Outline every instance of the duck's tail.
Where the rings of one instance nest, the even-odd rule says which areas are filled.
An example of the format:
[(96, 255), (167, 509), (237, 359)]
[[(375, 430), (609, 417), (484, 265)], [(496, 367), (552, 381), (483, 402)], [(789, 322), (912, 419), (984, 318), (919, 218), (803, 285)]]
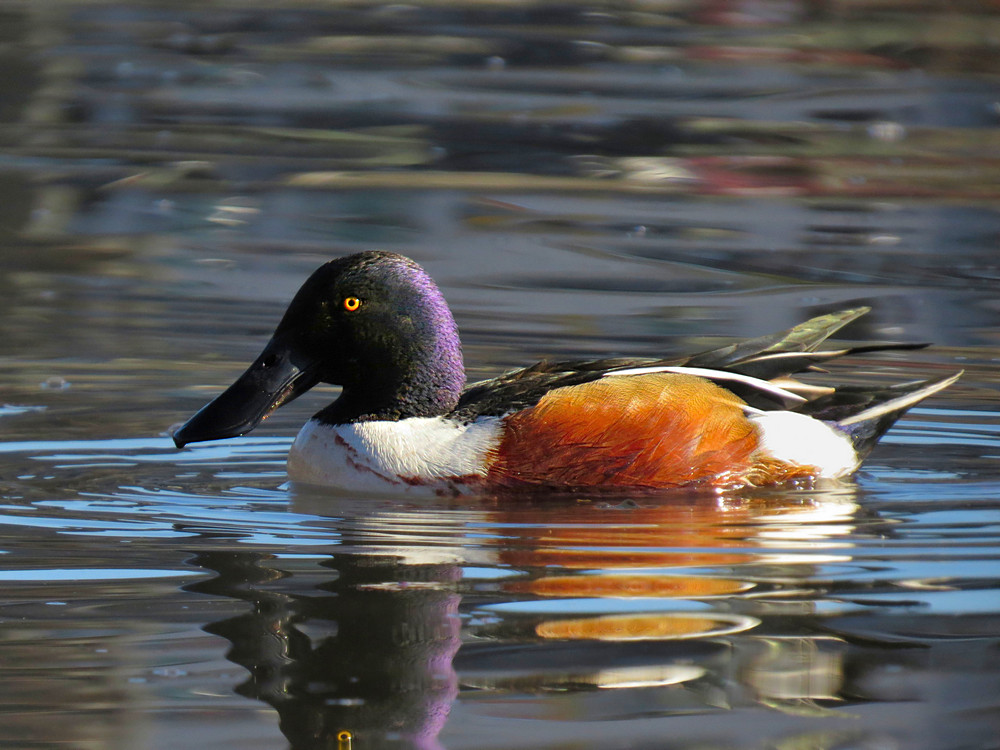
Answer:
[(878, 441), (903, 414), (916, 404), (953, 384), (962, 375), (961, 371), (952, 375), (933, 380), (909, 382), (878, 389), (852, 388), (838, 387), (834, 394), (809, 403), (805, 410), (812, 417), (834, 422), (851, 440), (859, 459), (863, 459), (872, 449)]

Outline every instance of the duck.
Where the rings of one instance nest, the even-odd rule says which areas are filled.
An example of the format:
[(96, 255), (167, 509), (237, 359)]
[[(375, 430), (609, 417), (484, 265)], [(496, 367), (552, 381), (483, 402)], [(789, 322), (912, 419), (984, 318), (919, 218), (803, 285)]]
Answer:
[(385, 251), (367, 251), (328, 261), (313, 273), (294, 296), (267, 345), (243, 374), (172, 434), (177, 449), (192, 443), (246, 435), (277, 409), (322, 382), (341, 386), (340, 395), (303, 425), (289, 451), (287, 467), (290, 480), (361, 492), (401, 491), (446, 494), (707, 488), (716, 491), (849, 479), (890, 426), (911, 407), (954, 383), (961, 373), (881, 387), (817, 385), (794, 377), (836, 359), (858, 353), (919, 348), (927, 344), (880, 343), (851, 346), (823, 345), (832, 334), (870, 310), (863, 306), (814, 317), (789, 329), (683, 357), (545, 361), (467, 385), (458, 327), (441, 291), (420, 265), (405, 256)]

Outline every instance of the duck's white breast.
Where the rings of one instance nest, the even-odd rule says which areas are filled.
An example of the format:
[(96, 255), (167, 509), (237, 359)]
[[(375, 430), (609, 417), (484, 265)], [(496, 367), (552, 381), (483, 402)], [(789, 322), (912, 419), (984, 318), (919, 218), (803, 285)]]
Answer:
[(502, 426), (499, 418), (489, 417), (462, 424), (440, 417), (406, 419), (399, 421), (374, 421), (332, 426), (312, 419), (303, 426), (293, 444), (288, 457), (288, 474), (293, 480), (339, 487), (350, 490), (379, 492), (392, 487), (398, 490), (459, 489), (474, 487), (477, 481), (486, 475), (490, 454), (499, 444)]

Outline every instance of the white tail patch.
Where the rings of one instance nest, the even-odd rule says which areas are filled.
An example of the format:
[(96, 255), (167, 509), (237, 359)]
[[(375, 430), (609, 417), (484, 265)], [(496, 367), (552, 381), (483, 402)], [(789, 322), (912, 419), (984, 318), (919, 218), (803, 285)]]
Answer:
[(760, 443), (758, 450), (776, 460), (798, 466), (813, 466), (822, 478), (840, 478), (853, 473), (861, 462), (848, 436), (831, 425), (803, 414), (785, 411), (762, 411), (753, 409), (745, 411), (758, 430)]

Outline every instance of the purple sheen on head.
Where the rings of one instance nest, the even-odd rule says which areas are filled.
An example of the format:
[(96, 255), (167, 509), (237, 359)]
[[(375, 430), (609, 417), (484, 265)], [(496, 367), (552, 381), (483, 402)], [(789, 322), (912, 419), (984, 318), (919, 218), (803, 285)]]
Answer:
[[(466, 380), (457, 325), (438, 286), (418, 264), (402, 255), (382, 251), (368, 251), (327, 262), (308, 279), (293, 300), (274, 335), (302, 342), (318, 360), (319, 380), (344, 386), (340, 397), (317, 416), (332, 425), (356, 421), (434, 416), (448, 413), (457, 406)], [(355, 317), (353, 311), (345, 312), (342, 303), (349, 295), (367, 300)]]
[(408, 300), (419, 314), (413, 315), (416, 334), (426, 347), (422, 354), (420, 378), (433, 390), (433, 399), (442, 412), (449, 410), (457, 404), (466, 380), (460, 339), (457, 325), (443, 295), (435, 283), (419, 264), (404, 256), (385, 252), (372, 252), (374, 263), (381, 267), (392, 266), (394, 274), (413, 295)]
[(417, 263), (400, 255), (401, 274), (417, 293), (417, 304), (426, 312), (427, 328), (419, 333), (426, 337), (431, 346), (428, 355), (428, 375), (435, 373), (437, 377), (436, 385), (444, 401), (441, 405), (450, 408), (456, 404), (465, 384), (465, 366), (462, 360), (462, 343), (458, 333), (458, 326), (444, 297), (434, 280)]

